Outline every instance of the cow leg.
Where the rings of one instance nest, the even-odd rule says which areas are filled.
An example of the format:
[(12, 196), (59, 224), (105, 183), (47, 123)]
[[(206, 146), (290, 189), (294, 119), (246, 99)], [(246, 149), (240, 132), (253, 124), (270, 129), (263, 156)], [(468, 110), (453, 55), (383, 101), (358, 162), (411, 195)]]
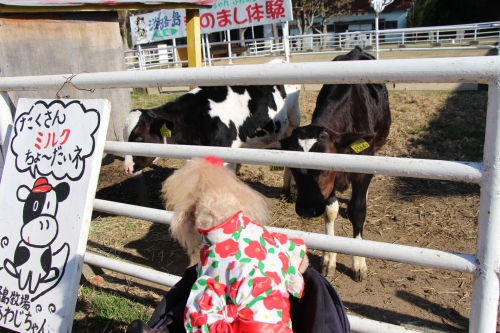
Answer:
[(149, 207), (149, 199), (147, 191), (147, 187), (144, 176), (141, 170), (140, 172), (133, 176), (136, 186), (138, 193), (139, 200), (139, 204), (144, 207)]
[(288, 198), (296, 198), (297, 194), (297, 188), (291, 171), (289, 167), (285, 167), (284, 172), (284, 179), (282, 193)]
[[(334, 234), (334, 222), (337, 216), (339, 209), (339, 204), (337, 199), (334, 195), (332, 203), (327, 205), (324, 215), (323, 215), (325, 223), (325, 234), (333, 236)], [(336, 253), (330, 252), (325, 251), (324, 254), (322, 266), (322, 272), (324, 276), (333, 276), (335, 272), (336, 268)]]
[[(366, 217), (366, 205), (368, 188), (373, 176), (372, 174), (366, 174), (359, 180), (352, 182), (352, 192), (351, 199), (348, 205), (347, 211), (348, 217), (353, 227), (353, 237), (357, 239), (362, 239), (364, 222)], [(354, 281), (360, 282), (367, 278), (367, 267), (364, 257), (353, 256), (353, 261)]]

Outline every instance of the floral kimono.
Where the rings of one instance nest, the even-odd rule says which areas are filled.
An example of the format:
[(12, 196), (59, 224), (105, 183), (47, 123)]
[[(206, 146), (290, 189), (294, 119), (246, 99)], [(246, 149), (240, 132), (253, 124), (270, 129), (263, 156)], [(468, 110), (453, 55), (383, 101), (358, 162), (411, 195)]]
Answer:
[(289, 294), (301, 298), (304, 286), (303, 277), (298, 270), (308, 248), (301, 239), (289, 239), (284, 234), (268, 232), (262, 225), (252, 222), (239, 211), (222, 224), (208, 230), (198, 229), (202, 236), (202, 247), (197, 268), (199, 277), (191, 290), (185, 311), (184, 320), (186, 332), (215, 333), (237, 332), (248, 333), (252, 332), (259, 333), (292, 333), (290, 314)]

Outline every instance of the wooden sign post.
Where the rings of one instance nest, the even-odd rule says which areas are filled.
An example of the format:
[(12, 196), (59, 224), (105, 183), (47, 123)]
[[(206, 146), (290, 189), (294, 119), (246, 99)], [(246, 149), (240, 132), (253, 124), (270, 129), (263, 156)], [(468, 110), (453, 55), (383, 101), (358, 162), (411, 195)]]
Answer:
[(91, 216), (111, 107), (109, 102), (103, 99), (89, 100), (54, 100), (20, 99), (18, 105), (9, 147), (6, 156), (0, 190), (0, 326), (19, 332), (71, 332), (72, 325)]

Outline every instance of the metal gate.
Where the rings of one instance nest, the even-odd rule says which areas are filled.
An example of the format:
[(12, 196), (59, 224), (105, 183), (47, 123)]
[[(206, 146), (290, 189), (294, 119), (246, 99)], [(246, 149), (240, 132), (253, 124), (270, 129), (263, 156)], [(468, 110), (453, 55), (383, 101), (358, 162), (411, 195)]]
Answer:
[[(385, 83), (392, 82), (411, 83), (426, 82), (447, 83), (452, 82), (489, 84), (488, 102), (483, 163), (476, 163), (370, 156), (361, 156), (228, 148), (145, 144), (137, 143), (107, 142), (105, 148), (107, 153), (186, 158), (216, 155), (229, 162), (335, 170), (409, 177), (471, 182), (481, 185), (481, 192), (476, 254), (451, 253), (443, 251), (274, 228), (291, 236), (303, 238), (310, 248), (465, 272), (474, 275), (469, 331), (473, 333), (496, 333), (497, 311), (499, 295), (500, 223), (500, 57), (471, 57), (467, 58), (454, 58), (393, 60), (250, 65), (142, 71), (138, 72), (83, 73), (73, 78), (72, 83), (81, 88), (90, 89), (172, 86), (275, 84), (372, 83)], [(178, 281), (178, 277), (93, 254), (86, 253), (85, 262), (169, 286)], [(95, 199), (94, 210), (123, 215), (168, 224), (173, 213)], [(66, 74), (48, 76), (0, 78), (0, 91), (59, 89), (66, 79)], [(349, 315), (352, 332), (412, 332), (401, 327)], [(0, 132), (2, 143), (6, 143), (12, 122), (6, 93), (1, 93), (0, 104)]]

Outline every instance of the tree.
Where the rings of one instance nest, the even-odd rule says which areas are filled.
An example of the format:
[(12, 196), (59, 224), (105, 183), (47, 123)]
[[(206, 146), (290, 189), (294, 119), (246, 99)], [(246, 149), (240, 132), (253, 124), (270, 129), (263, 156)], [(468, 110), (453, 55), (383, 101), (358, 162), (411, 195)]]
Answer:
[(417, 27), (428, 26), (435, 26), (461, 24), (486, 22), (498, 20), (498, 13), (500, 13), (500, 1), (496, 0), (477, 0), (473, 1), (467, 0), (416, 0), (414, 3), (414, 17), (412, 21), (409, 21), (409, 26)]
[(119, 11), (118, 12), (118, 20), (120, 32), (122, 38), (123, 50), (125, 51), (130, 49), (129, 42), (130, 35), (129, 18), (130, 15), (128, 10), (121, 10)]
[[(328, 33), (327, 26), (328, 20), (337, 18), (344, 15), (349, 15), (351, 12), (351, 5), (355, 0), (292, 0), (292, 5), (295, 9), (295, 17), (298, 30), (300, 35), (305, 35), (310, 28), (311, 28), (317, 32), (325, 34)], [(314, 21), (316, 17), (321, 17), (321, 30), (314, 26)], [(327, 39), (323, 39), (323, 46), (326, 46)], [(306, 45), (303, 41), (302, 45)]]

